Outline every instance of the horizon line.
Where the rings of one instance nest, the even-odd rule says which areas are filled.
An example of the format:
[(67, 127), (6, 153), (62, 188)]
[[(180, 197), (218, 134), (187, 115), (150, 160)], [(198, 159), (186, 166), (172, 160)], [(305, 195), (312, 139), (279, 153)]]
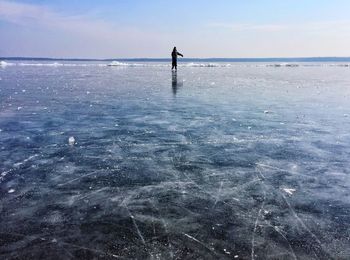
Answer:
[[(300, 56), (298, 57), (261, 57), (239, 58), (221, 58), (216, 57), (196, 58), (197, 57), (182, 58), (178, 61), (192, 61), (197, 60), (206, 61), (210, 61), (214, 60), (219, 61), (226, 61), (224, 60), (231, 61), (264, 61), (271, 60), (269, 61), (278, 60), (286, 60), (293, 61), (291, 60), (301, 61), (314, 60), (312, 61), (318, 60), (322, 61), (329, 60), (350, 60), (350, 56), (321, 56), (311, 57), (313, 56), (305, 57)], [(10, 56), (8, 57), (0, 57), (0, 60), (36, 60), (69, 61), (171, 61), (171, 58), (138, 57), (130, 58), (75, 58), (59, 57), (61, 58), (53, 57), (41, 57), (19, 56)]]

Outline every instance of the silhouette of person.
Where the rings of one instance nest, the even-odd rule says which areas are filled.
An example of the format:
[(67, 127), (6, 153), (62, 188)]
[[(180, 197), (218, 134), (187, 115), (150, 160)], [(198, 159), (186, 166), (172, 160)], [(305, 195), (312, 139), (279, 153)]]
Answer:
[(181, 53), (177, 52), (176, 46), (175, 48), (174, 46), (172, 53), (171, 52), (172, 60), (172, 71), (175, 67), (175, 70), (177, 70), (177, 57), (178, 55), (182, 57), (184, 56)]

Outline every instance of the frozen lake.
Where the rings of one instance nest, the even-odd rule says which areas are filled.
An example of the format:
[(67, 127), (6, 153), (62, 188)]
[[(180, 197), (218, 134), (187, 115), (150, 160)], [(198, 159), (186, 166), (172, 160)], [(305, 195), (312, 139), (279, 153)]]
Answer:
[(350, 68), (345, 66), (322, 65), (280, 66), (265, 64), (239, 64), (204, 67), (194, 64), (182, 66), (175, 75), (168, 66), (150, 64), (129, 66), (122, 64), (111, 67), (94, 64), (71, 64), (66, 66), (41, 64), (1, 64), (0, 76), (0, 258), (7, 259), (212, 259), (350, 259)]

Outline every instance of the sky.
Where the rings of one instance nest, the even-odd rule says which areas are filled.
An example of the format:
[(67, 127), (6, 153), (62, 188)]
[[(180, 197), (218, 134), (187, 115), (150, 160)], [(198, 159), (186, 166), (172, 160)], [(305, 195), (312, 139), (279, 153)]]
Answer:
[(180, 0), (176, 1), (158, 0), (69, 0), (0, 0), (0, 57), (20, 56), (25, 57), (82, 58), (168, 58), (174, 45), (186, 57), (197, 58), (214, 58), (305, 57), (350, 56), (350, 0)]

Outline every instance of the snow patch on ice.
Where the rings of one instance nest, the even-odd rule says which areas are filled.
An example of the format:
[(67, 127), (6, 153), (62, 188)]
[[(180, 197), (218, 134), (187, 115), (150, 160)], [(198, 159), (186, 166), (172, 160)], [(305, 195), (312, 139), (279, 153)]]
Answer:
[(279, 63), (277, 64), (269, 64), (266, 66), (271, 67), (299, 67), (299, 64), (291, 63)]
[(185, 67), (231, 67), (231, 64), (227, 64), (211, 63), (186, 63), (188, 64), (180, 65), (180, 67), (184, 66)]
[(45, 67), (56, 67), (67, 66), (74, 65), (72, 64), (66, 64), (55, 62), (53, 63), (18, 63), (18, 66), (28, 66)]
[(294, 195), (293, 194), (296, 190), (297, 189), (289, 188), (283, 188), (282, 190), (290, 195)]
[(35, 155), (30, 156), (26, 159), (23, 160), (23, 161), (15, 163), (13, 166), (17, 168), (26, 163), (34, 158), (38, 156), (38, 154), (33, 154)]
[(109, 66), (124, 67), (138, 67), (147, 66), (143, 64), (131, 63), (124, 63), (117, 61), (113, 61), (109, 64), (107, 65)]
[(6, 61), (0, 61), (0, 67), (12, 66), (16, 64), (13, 63), (5, 62)]
[(69, 145), (73, 146), (75, 143), (75, 139), (72, 135), (71, 137), (69, 137), (68, 141)]

